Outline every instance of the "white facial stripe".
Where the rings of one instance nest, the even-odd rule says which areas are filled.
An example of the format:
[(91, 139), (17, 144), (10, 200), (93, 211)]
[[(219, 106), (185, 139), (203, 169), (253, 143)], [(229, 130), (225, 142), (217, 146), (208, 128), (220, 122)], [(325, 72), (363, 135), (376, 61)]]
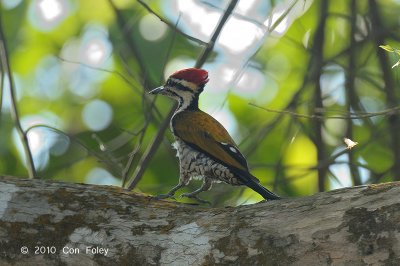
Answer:
[(193, 91), (191, 92), (196, 92), (197, 86), (197, 85), (191, 82), (190, 82), (183, 80), (172, 78), (170, 78), (171, 80), (172, 81), (180, 84), (190, 89), (191, 90)]
[(180, 109), (185, 109), (189, 106), (192, 101), (193, 97), (193, 94), (187, 91), (181, 91), (180, 93), (179, 91), (179, 96), (182, 97), (183, 102), (182, 103), (182, 107), (181, 105)]

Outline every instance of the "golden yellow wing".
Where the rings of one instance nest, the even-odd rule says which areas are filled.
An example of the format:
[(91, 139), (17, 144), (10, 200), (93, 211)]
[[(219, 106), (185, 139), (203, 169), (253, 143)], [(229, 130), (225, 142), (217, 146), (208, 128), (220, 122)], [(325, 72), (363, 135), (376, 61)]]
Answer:
[(224, 127), (216, 120), (211, 116), (204, 112), (200, 111), (183, 111), (175, 115), (172, 120), (172, 127), (174, 134), (190, 146), (195, 149), (208, 155), (212, 158), (226, 166), (232, 166), (238, 169), (248, 171), (248, 166), (246, 160), (239, 150), (231, 137)]

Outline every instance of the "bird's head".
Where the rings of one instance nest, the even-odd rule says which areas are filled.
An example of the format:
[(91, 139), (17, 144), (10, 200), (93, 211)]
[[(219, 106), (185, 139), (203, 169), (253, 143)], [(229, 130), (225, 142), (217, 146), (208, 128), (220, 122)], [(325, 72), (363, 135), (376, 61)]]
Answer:
[(149, 94), (160, 94), (165, 95), (178, 101), (180, 108), (184, 109), (194, 104), (197, 108), (198, 96), (203, 90), (205, 85), (208, 81), (208, 73), (206, 70), (194, 68), (189, 68), (178, 71), (174, 73), (169, 77), (164, 85), (150, 91)]

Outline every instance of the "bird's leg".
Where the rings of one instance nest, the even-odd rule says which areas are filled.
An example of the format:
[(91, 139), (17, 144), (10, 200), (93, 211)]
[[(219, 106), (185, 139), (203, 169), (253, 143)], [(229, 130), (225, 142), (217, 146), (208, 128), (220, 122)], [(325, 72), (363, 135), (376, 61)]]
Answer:
[(211, 205), (211, 203), (210, 202), (197, 197), (198, 194), (204, 191), (206, 191), (210, 189), (212, 185), (212, 180), (209, 178), (204, 178), (204, 180), (202, 186), (198, 189), (192, 192), (188, 193), (184, 193), (180, 195), (180, 198), (185, 197), (191, 198), (196, 200), (202, 203), (205, 203)]
[(182, 170), (182, 167), (181, 169), (179, 183), (175, 186), (166, 194), (161, 194), (154, 197), (157, 199), (162, 199), (171, 198), (175, 200), (174, 193), (175, 195), (176, 191), (183, 187), (188, 185), (190, 181), (190, 178), (188, 174)]
[(184, 182), (179, 182), (178, 184), (171, 189), (168, 193), (164, 194), (161, 194), (154, 197), (157, 199), (163, 199), (170, 198), (175, 199), (174, 195), (176, 192), (178, 190), (183, 187), (187, 185), (188, 184), (182, 183)]

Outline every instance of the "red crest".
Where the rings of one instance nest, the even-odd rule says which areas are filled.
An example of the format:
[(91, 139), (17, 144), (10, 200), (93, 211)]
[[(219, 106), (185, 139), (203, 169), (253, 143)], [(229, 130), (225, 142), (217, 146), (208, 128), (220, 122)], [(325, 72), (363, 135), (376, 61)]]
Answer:
[(206, 84), (209, 80), (208, 77), (208, 73), (206, 70), (194, 68), (190, 68), (186, 69), (180, 70), (172, 74), (170, 77), (178, 79), (182, 79), (196, 84), (197, 85), (202, 85)]

